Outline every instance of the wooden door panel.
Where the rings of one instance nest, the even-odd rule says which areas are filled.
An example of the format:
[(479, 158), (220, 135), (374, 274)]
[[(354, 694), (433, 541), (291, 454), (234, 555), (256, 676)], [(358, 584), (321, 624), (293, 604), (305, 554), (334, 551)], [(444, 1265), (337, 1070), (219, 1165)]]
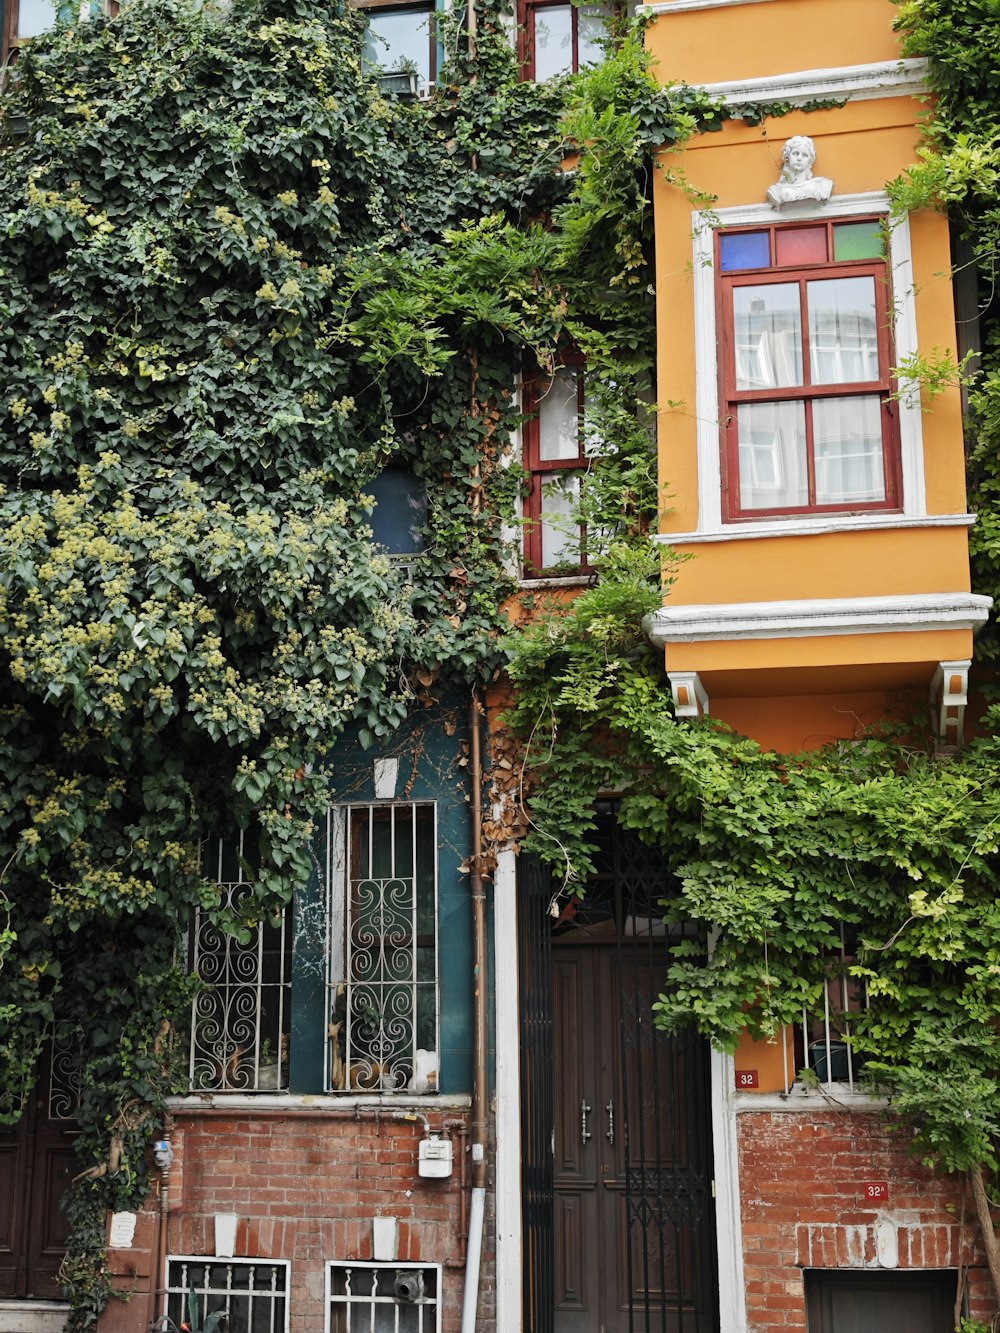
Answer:
[(49, 1130), (46, 1134), (39, 1134), (32, 1187), (29, 1257), (27, 1294), (39, 1299), (55, 1300), (62, 1296), (58, 1275), (69, 1234), (68, 1220), (61, 1202), (76, 1171), (73, 1149), (61, 1132)]
[(554, 1079), (557, 1092), (555, 1107), (555, 1169), (557, 1182), (595, 1181), (594, 1153), (584, 1151), (586, 1145), (583, 1140), (583, 1106), (585, 1102), (592, 1107), (593, 1089), (584, 1058), (584, 1030), (590, 1020), (588, 999), (585, 995), (583, 981), (584, 959), (560, 957), (553, 967), (553, 1016), (557, 1038), (554, 1045)]
[(16, 1131), (0, 1137), (0, 1298), (62, 1299), (62, 1292), (57, 1279), (68, 1236), (68, 1224), (61, 1200), (76, 1171), (70, 1122), (49, 1121), (42, 1108), (37, 1110), (33, 1098)]
[(809, 1333), (950, 1333), (953, 1326), (952, 1307), (956, 1279), (953, 1272), (855, 1273), (817, 1271), (806, 1276)]

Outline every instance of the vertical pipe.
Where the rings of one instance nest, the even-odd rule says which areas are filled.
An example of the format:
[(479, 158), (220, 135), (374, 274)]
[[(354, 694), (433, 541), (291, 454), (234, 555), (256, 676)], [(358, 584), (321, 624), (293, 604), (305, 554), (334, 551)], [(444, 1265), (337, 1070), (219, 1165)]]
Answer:
[(481, 871), (482, 843), (482, 761), (480, 707), (477, 692), (474, 687), (470, 701), (470, 729), (472, 850), (470, 883), (473, 912), (473, 1052), (474, 1074), (470, 1141), (472, 1161), (472, 1187), (462, 1324), (462, 1333), (472, 1333), (475, 1328), (487, 1176), (487, 1075), (488, 1057), (487, 988), (488, 984), (485, 887)]

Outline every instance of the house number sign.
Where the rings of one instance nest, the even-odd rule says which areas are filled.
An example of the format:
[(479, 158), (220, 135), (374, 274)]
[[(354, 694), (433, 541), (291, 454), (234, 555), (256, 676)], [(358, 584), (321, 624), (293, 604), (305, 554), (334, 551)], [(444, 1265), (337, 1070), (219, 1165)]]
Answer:
[(742, 1090), (757, 1089), (759, 1086), (758, 1070), (743, 1069), (735, 1071), (735, 1085), (737, 1090)]
[(869, 1181), (862, 1184), (863, 1197), (869, 1201), (887, 1201), (889, 1197), (889, 1187), (887, 1181)]

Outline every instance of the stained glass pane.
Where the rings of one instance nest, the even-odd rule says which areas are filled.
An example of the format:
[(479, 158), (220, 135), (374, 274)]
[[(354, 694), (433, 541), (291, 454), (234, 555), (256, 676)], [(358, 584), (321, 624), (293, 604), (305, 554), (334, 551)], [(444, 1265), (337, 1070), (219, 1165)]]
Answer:
[(850, 397), (818, 399), (813, 404), (813, 423), (817, 504), (875, 503), (885, 500), (882, 426), (880, 400), (876, 394)]
[(834, 259), (838, 261), (870, 259), (883, 257), (885, 252), (885, 236), (883, 226), (877, 219), (863, 222), (834, 224)]
[(806, 285), (809, 310), (810, 362), (812, 381), (816, 384), (832, 384), (877, 381), (879, 377), (878, 342), (875, 296), (875, 281), (872, 275), (810, 282)]
[(787, 267), (827, 262), (827, 230), (825, 226), (803, 228), (782, 228), (775, 232), (776, 264)]
[(794, 402), (741, 404), (738, 408), (739, 465), (741, 504), (743, 510), (788, 508), (805, 506), (808, 502), (808, 477), (804, 402)]
[(768, 267), (770, 263), (770, 233), (765, 231), (728, 234), (723, 234), (720, 238), (720, 260), (722, 273), (754, 268)]
[(733, 292), (734, 332), (737, 389), (741, 391), (798, 386), (802, 383), (802, 347), (799, 285), (794, 283), (734, 287)]

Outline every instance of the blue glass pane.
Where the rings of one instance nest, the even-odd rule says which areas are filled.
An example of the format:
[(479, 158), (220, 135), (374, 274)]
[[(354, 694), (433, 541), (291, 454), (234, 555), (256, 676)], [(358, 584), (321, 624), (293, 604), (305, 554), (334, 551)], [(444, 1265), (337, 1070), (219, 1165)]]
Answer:
[(770, 233), (765, 231), (721, 235), (720, 241), (721, 272), (729, 272), (746, 269), (770, 267)]
[(423, 484), (411, 473), (401, 469), (387, 469), (365, 487), (374, 497), (376, 502), (370, 521), (375, 541), (393, 555), (410, 555), (419, 553), (424, 549), (423, 530), (427, 521), (427, 500)]

